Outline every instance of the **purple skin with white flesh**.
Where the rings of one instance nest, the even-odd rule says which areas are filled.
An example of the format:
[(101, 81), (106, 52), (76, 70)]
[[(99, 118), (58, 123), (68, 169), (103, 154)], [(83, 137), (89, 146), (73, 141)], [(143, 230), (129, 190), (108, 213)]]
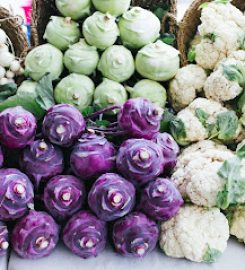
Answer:
[(40, 182), (45, 182), (54, 176), (62, 173), (64, 168), (64, 158), (61, 149), (55, 146), (50, 143), (43, 140), (36, 140), (29, 146), (24, 149), (21, 156), (19, 163), (21, 168), (30, 178), (33, 182), (36, 189), (38, 190)]
[(93, 185), (89, 193), (88, 200), (89, 205), (93, 212), (97, 215), (99, 219), (106, 221), (112, 221), (124, 216), (130, 212), (133, 208), (135, 203), (135, 189), (133, 185), (128, 181), (117, 174), (112, 173), (108, 173), (99, 177)]
[(73, 171), (80, 179), (85, 180), (90, 180), (91, 178), (95, 178), (104, 173), (112, 171), (115, 165), (115, 150), (113, 146), (105, 137), (97, 135), (92, 132), (82, 135), (82, 136), (74, 147), (70, 157), (70, 164)]
[(48, 139), (52, 143), (64, 147), (69, 147), (73, 145), (76, 140), (80, 138), (81, 134), (85, 131), (86, 125), (85, 121), (82, 115), (76, 108), (71, 105), (65, 104), (59, 104), (61, 105), (56, 105), (49, 109), (44, 119), (43, 124), (43, 133), (44, 137)]
[(84, 259), (91, 257), (95, 257), (105, 249), (107, 238), (107, 230), (106, 223), (100, 220), (94, 215), (87, 211), (81, 211), (72, 217), (67, 223), (63, 231), (63, 241), (70, 251)]
[(142, 190), (141, 199), (139, 207), (140, 211), (141, 210), (151, 218), (158, 221), (165, 221), (175, 216), (178, 212), (180, 208), (184, 203), (183, 199), (180, 193), (173, 183), (169, 179), (163, 178), (158, 178), (153, 182), (149, 183), (149, 185)]
[(2, 222), (0, 222), (0, 256), (3, 256), (7, 254), (7, 251), (9, 247), (9, 239), (7, 226)]
[(154, 180), (163, 172), (164, 168), (164, 160), (161, 149), (157, 144), (152, 141), (147, 140), (143, 139), (129, 139), (122, 144), (118, 152), (116, 162), (118, 171), (127, 179), (133, 183), (137, 187), (141, 187), (149, 182)]
[(179, 146), (171, 135), (167, 133), (158, 133), (154, 139), (153, 141), (157, 143), (162, 149), (162, 151), (164, 158), (164, 169), (166, 172), (170, 172), (176, 166), (177, 158), (178, 153), (179, 155), (180, 150)]
[(0, 147), (0, 169), (3, 165), (4, 161), (4, 157), (1, 146)]
[(160, 123), (163, 110), (144, 98), (136, 98), (134, 99), (130, 99), (125, 102), (118, 115), (118, 123), (120, 128), (128, 133), (129, 136), (133, 138), (142, 138), (151, 140), (160, 130)]
[(35, 137), (37, 125), (35, 117), (29, 112), (22, 108), (23, 107), (18, 106), (18, 107), (9, 108), (5, 110), (0, 113), (0, 140), (3, 145), (10, 149), (21, 149), (33, 142)]
[(23, 216), (28, 213), (29, 209), (33, 208), (33, 199), (34, 197), (33, 186), (31, 182), (27, 176), (16, 169), (0, 169), (0, 181), (1, 185), (0, 194), (0, 199), (1, 203), (0, 208), (0, 221), (8, 221), (15, 220)]
[(86, 196), (86, 192), (84, 184), (77, 178), (73, 176), (69, 175), (59, 175), (52, 178), (48, 183), (44, 190), (44, 202), (46, 207), (48, 211), (55, 219), (60, 220), (64, 220), (70, 217), (81, 209), (85, 201)]
[(114, 224), (113, 231), (113, 240), (116, 251), (120, 254), (127, 257), (141, 258), (145, 256), (153, 250), (156, 246), (158, 239), (159, 234), (159, 230), (157, 224), (153, 221), (149, 219), (146, 215), (140, 212), (134, 212), (119, 220)]
[(51, 216), (44, 212), (39, 212), (32, 210), (29, 214), (20, 220), (15, 226), (12, 233), (11, 242), (13, 248), (16, 253), (21, 257), (25, 259), (36, 259), (44, 257), (50, 255), (53, 250), (57, 244), (59, 237), (59, 227)]

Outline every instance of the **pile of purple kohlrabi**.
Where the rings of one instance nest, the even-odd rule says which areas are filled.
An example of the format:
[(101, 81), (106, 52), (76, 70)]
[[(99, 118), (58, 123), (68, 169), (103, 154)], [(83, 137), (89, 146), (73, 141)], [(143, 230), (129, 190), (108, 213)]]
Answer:
[[(20, 257), (32, 259), (48, 256), (54, 249), (59, 239), (60, 226), (62, 229), (61, 238), (69, 250), (82, 258), (95, 257), (105, 249), (108, 238), (107, 228), (113, 228), (111, 235), (116, 252), (124, 256), (139, 258), (144, 257), (154, 249), (158, 240), (158, 230), (157, 221), (165, 221), (175, 216), (183, 204), (183, 200), (179, 192), (169, 179), (168, 174), (174, 169), (179, 148), (173, 138), (167, 133), (159, 133), (162, 110), (144, 98), (129, 99), (122, 105), (118, 105), (98, 111), (84, 117), (80, 111), (74, 107), (66, 104), (56, 105), (48, 110), (43, 121), (37, 122), (34, 116), (29, 112), (20, 107), (8, 109), (0, 113), (1, 124), (0, 129), (0, 167), (10, 163), (8, 159), (11, 151), (15, 151), (19, 163), (11, 168), (0, 168), (0, 174), (1, 187), (0, 192), (0, 222), (10, 222), (15, 223), (11, 237), (11, 244), (14, 250)], [(0, 223), (0, 256), (6, 254), (9, 245), (7, 228), (4, 223)], [(118, 115), (103, 114), (117, 108)]]

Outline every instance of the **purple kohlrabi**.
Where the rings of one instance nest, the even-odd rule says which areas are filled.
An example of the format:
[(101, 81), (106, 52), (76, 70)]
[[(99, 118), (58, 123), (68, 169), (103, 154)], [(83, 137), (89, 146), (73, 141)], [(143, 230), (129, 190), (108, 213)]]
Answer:
[(70, 161), (71, 167), (73, 171), (80, 179), (84, 180), (88, 180), (92, 178), (95, 178), (104, 173), (109, 172), (114, 168), (115, 160), (115, 150), (113, 146), (107, 139), (102, 136), (99, 136), (91, 132), (83, 135), (79, 140), (77, 144), (75, 145), (71, 154)]
[(0, 113), (0, 140), (3, 145), (10, 149), (21, 149), (33, 142), (36, 132), (37, 125), (35, 117), (32, 114), (21, 107), (15, 107), (9, 108), (5, 110)]
[(118, 115), (118, 121), (119, 127), (123, 130), (127, 132), (130, 137), (137, 138), (152, 139), (159, 131), (161, 118), (163, 111), (160, 107), (158, 107), (149, 101), (143, 98), (137, 98), (131, 99), (125, 102)]
[(3, 152), (1, 146), (0, 147), (0, 169), (3, 165), (4, 161), (4, 157)]
[(1, 185), (0, 192), (0, 220), (5, 221), (14, 220), (20, 218), (28, 212), (29, 208), (33, 208), (33, 196), (34, 198), (33, 186), (31, 182), (27, 176), (16, 169), (0, 169), (0, 181)]
[(3, 256), (7, 254), (7, 252), (9, 245), (9, 235), (7, 225), (2, 222), (0, 222), (0, 256)]
[(38, 189), (41, 181), (44, 182), (48, 180), (52, 177), (56, 175), (61, 174), (64, 168), (64, 160), (62, 151), (56, 146), (54, 146), (50, 143), (43, 140), (35, 140), (31, 145), (24, 149), (20, 159), (20, 166), (23, 171), (30, 177), (34, 184), (37, 190)]
[(94, 184), (91, 189), (89, 194), (88, 201), (90, 207), (93, 211), (101, 220), (108, 221), (112, 221), (119, 218), (124, 216), (130, 212), (134, 206), (135, 200), (135, 189), (133, 185), (129, 182), (117, 174), (112, 173), (108, 173), (99, 177)]
[(63, 220), (68, 218), (81, 209), (84, 203), (86, 196), (86, 192), (84, 184), (77, 178), (73, 176), (69, 175), (59, 175), (54, 177), (49, 181), (44, 190), (44, 202), (47, 209), (52, 216), (58, 220)]
[(148, 140), (142, 139), (129, 139), (122, 144), (118, 152), (116, 162), (118, 171), (127, 179), (133, 183), (136, 187), (140, 187), (151, 181), (155, 180), (163, 171), (164, 160), (160, 146), (153, 142)]
[(166, 133), (158, 133), (154, 139), (154, 140), (162, 149), (164, 160), (164, 170), (168, 172), (172, 170), (175, 166), (177, 161), (177, 155), (178, 155), (180, 150), (178, 145), (174, 139), (170, 134)]
[(173, 183), (169, 179), (163, 178), (158, 178), (153, 182), (149, 183), (149, 185), (142, 191), (140, 204), (139, 209), (146, 213), (150, 217), (158, 221), (165, 221), (175, 216), (184, 202), (180, 193)]
[(81, 211), (73, 216), (67, 223), (63, 231), (63, 241), (66, 246), (75, 254), (85, 259), (91, 257), (95, 257), (101, 252), (105, 249), (107, 237), (107, 230), (106, 223), (100, 220), (95, 216), (89, 212), (85, 211)]
[(56, 105), (49, 109), (44, 119), (43, 124), (43, 134), (46, 138), (50, 140), (51, 143), (64, 147), (68, 147), (72, 146), (75, 142), (81, 135), (85, 131), (86, 125), (85, 121), (81, 113), (76, 108), (71, 105), (65, 104), (59, 104), (61, 105)]
[(49, 255), (54, 249), (58, 241), (59, 235), (59, 227), (51, 216), (44, 212), (39, 212), (32, 210), (29, 214), (20, 220), (15, 226), (12, 233), (11, 243), (14, 250), (20, 257), (27, 259), (36, 259), (44, 257)]
[(134, 212), (119, 220), (114, 224), (113, 231), (113, 240), (116, 251), (122, 255), (128, 257), (133, 257), (140, 258), (145, 256), (153, 250), (156, 246), (158, 238), (159, 232), (158, 228), (156, 223), (148, 218), (145, 214), (138, 212)]

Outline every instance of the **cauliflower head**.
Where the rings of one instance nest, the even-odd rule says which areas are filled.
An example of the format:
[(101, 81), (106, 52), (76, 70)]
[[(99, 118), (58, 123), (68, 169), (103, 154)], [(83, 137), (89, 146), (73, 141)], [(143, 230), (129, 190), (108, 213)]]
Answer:
[(203, 90), (204, 84), (207, 78), (207, 76), (205, 70), (197, 65), (191, 64), (190, 64), (178, 70), (178, 71), (174, 79), (170, 82), (169, 91), (169, 98), (172, 105), (175, 110), (178, 111), (186, 107), (196, 98), (197, 94)]
[(189, 106), (179, 112), (175, 120), (171, 122), (170, 129), (171, 127), (171, 132), (176, 141), (181, 145), (187, 145), (193, 142), (201, 141), (210, 138), (216, 138), (222, 141), (227, 142), (234, 140), (240, 135), (241, 129), (238, 118), (234, 111), (228, 109), (224, 107), (218, 102), (204, 98), (198, 98), (189, 104)]
[(230, 225), (230, 234), (235, 236), (236, 237), (241, 241), (245, 243), (245, 207), (240, 207), (236, 209), (229, 215)]
[(208, 4), (208, 6), (202, 9), (201, 18), (201, 25), (197, 28), (202, 38), (200, 43), (195, 46), (195, 59), (196, 63), (205, 69), (213, 70), (220, 61), (225, 58), (231, 53), (238, 50), (243, 46), (242, 42), (245, 32), (245, 17), (242, 12), (229, 2), (225, 3), (219, 3), (217, 0)]
[(186, 205), (181, 208), (176, 217), (175, 217), (168, 221), (161, 224), (160, 242), (160, 246), (167, 256), (178, 258), (184, 258), (196, 262), (205, 262), (209, 263), (213, 262), (225, 251), (229, 237), (229, 230), (228, 221), (218, 208), (211, 208), (209, 209), (196, 206)]
[(177, 163), (171, 178), (184, 198), (196, 205), (208, 207), (212, 207), (216, 206), (223, 209), (227, 209), (231, 205), (238, 205), (245, 202), (245, 160), (240, 154), (236, 154), (230, 150), (225, 146), (209, 140), (205, 140), (192, 145), (183, 150), (183, 151), (177, 159)]
[[(241, 94), (245, 85), (245, 62), (229, 57), (225, 61), (221, 61), (218, 67), (208, 78), (205, 83), (204, 87), (204, 91), (205, 95), (208, 99), (212, 99), (219, 102), (224, 102), (232, 100)], [(237, 54), (231, 54), (235, 57), (245, 57), (245, 51), (239, 54), (237, 50)]]

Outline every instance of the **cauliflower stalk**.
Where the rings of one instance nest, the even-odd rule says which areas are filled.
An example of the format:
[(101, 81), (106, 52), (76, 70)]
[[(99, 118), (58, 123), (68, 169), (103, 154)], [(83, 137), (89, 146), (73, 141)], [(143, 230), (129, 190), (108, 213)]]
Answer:
[(196, 98), (198, 92), (199, 94), (203, 89), (207, 76), (205, 70), (197, 65), (191, 64), (190, 64), (178, 70), (178, 71), (174, 79), (170, 82), (169, 91), (169, 98), (172, 105), (175, 110), (178, 111), (186, 107)]
[(216, 206), (223, 209), (227, 209), (231, 205), (238, 205), (245, 202), (245, 159), (242, 159), (240, 155), (236, 155), (225, 146), (208, 140), (200, 142), (186, 148), (178, 158), (175, 170), (172, 176), (172, 180), (179, 190), (184, 198), (199, 206), (212, 207)]
[(199, 25), (198, 30), (201, 37), (201, 40), (199, 44), (195, 45), (195, 49), (193, 54), (193, 47), (191, 47), (192, 54), (190, 53), (188, 54), (195, 58), (196, 63), (205, 69), (213, 70), (221, 60), (225, 58), (232, 52), (238, 50), (244, 46), (244, 42), (245, 26), (245, 17), (242, 12), (233, 5), (227, 1), (217, 1), (217, 0), (210, 3), (201, 6), (202, 10), (201, 17), (201, 25)]
[(229, 110), (224, 107), (219, 103), (215, 101), (202, 98), (197, 98), (186, 108), (180, 111), (177, 115), (176, 119), (172, 121), (170, 126), (171, 132), (176, 141), (181, 145), (187, 145), (193, 142), (201, 141), (210, 138), (216, 138), (224, 142), (229, 142), (237, 138), (241, 131), (241, 127), (237, 116), (233, 110)]
[[(240, 95), (245, 87), (245, 62), (232, 58), (228, 58), (220, 63), (218, 67), (208, 78), (205, 83), (204, 88), (204, 93), (207, 98), (215, 100), (219, 102), (225, 102), (233, 99)], [(245, 51), (241, 52), (245, 55)]]
[(178, 258), (184, 258), (196, 262), (202, 262), (211, 263), (215, 261), (226, 249), (229, 236), (229, 230), (228, 221), (218, 208), (212, 208), (208, 209), (196, 206), (185, 205), (185, 206), (181, 208), (176, 217), (175, 217), (168, 221), (161, 224), (160, 246), (167, 256)]

